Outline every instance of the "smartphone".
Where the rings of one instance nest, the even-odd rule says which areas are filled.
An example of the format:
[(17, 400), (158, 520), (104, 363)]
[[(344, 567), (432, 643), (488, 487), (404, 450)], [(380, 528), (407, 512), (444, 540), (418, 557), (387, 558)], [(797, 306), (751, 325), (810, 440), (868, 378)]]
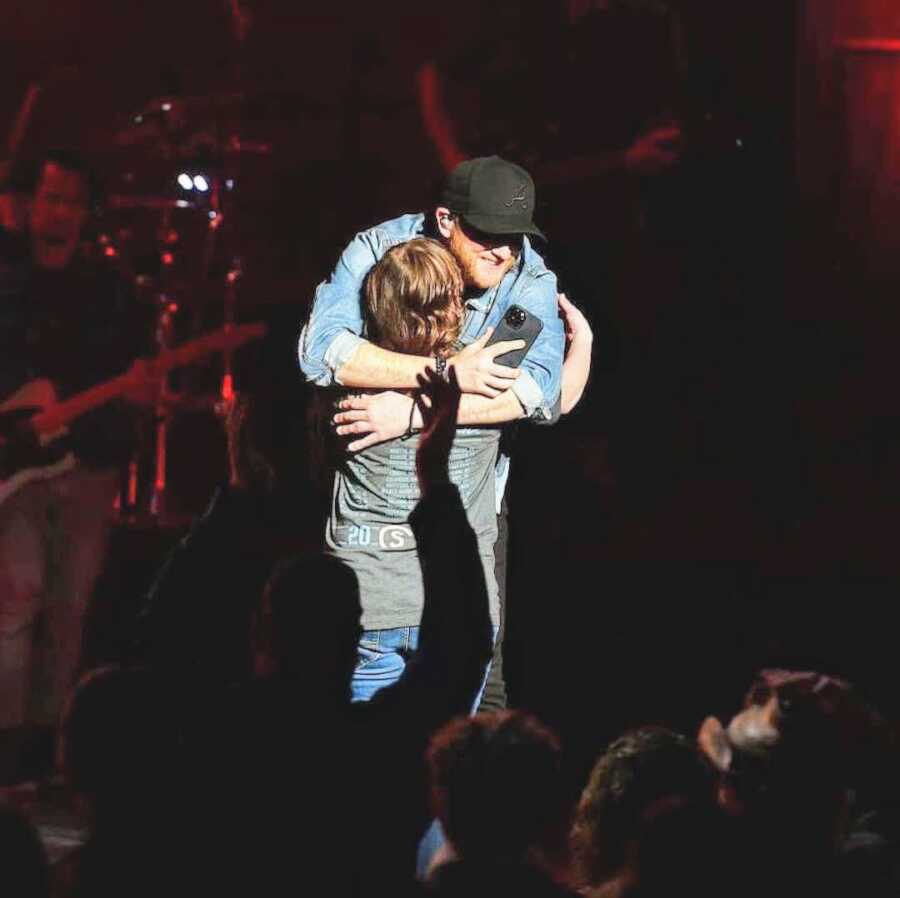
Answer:
[(513, 304), (506, 312), (492, 334), (487, 345), (510, 340), (525, 340), (525, 346), (520, 349), (511, 351), (496, 357), (495, 361), (508, 367), (518, 367), (543, 328), (543, 322), (538, 318), (519, 306)]

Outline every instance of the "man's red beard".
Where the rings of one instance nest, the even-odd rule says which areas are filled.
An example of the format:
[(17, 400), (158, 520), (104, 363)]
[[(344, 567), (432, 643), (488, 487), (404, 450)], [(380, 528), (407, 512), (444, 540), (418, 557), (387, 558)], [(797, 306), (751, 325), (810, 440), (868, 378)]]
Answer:
[(478, 289), (488, 289), (497, 285), (516, 262), (517, 256), (513, 255), (500, 262), (490, 262), (490, 250), (475, 251), (458, 226), (453, 228), (448, 241), (448, 247), (458, 262), (466, 286)]

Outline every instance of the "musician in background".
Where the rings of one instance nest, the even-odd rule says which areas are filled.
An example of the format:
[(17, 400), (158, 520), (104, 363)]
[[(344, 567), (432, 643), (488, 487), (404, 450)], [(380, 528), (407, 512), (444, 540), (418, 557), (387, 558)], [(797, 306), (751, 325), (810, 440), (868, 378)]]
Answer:
[[(111, 514), (119, 483), (119, 469), (133, 451), (136, 435), (133, 413), (123, 402), (114, 401), (70, 423), (65, 439), (75, 458), (75, 466), (56, 477), (29, 482), (0, 503), (0, 728), (47, 733), (56, 721), (61, 702), (74, 677), (79, 659), (83, 624), (91, 594), (106, 554)], [(149, 351), (153, 330), (141, 317), (128, 284), (114, 269), (85, 257), (78, 247), (98, 197), (97, 180), (82, 159), (69, 151), (47, 154), (34, 167), (27, 198), (27, 226), (24, 234), (0, 231), (0, 406), (31, 405), (12, 398), (41, 378), (52, 382), (57, 398), (70, 396), (124, 372), (131, 364), (137, 376), (130, 401), (151, 403), (157, 390), (146, 364), (134, 361)], [(1, 471), (0, 480), (16, 472)]]

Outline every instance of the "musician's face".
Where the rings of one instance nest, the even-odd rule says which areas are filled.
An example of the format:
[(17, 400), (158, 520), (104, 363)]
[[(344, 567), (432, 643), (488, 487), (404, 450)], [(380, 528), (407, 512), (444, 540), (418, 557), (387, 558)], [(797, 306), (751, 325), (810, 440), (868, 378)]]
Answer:
[(459, 264), (466, 286), (484, 290), (496, 286), (515, 263), (521, 248), (521, 237), (500, 237), (482, 234), (463, 224), (458, 218), (449, 223), (446, 234), (449, 248)]
[(29, 223), (34, 259), (40, 267), (51, 269), (65, 268), (71, 261), (77, 248), (83, 227), (88, 217), (88, 191), (84, 176), (78, 172), (70, 171), (52, 162), (47, 162), (44, 167), (30, 206)]

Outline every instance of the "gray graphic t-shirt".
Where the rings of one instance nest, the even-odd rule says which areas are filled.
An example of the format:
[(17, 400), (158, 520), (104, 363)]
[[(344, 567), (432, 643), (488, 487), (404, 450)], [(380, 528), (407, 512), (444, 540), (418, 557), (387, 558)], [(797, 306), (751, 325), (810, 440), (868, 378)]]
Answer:
[[(419, 626), (423, 605), (423, 580), (415, 539), (407, 520), (420, 498), (415, 465), (418, 436), (405, 441), (396, 440), (374, 446), (356, 454), (344, 453), (335, 476), (331, 511), (326, 528), (326, 551), (353, 568), (359, 580), (363, 629), (369, 630)], [(450, 479), (457, 485), (471, 525), (476, 534), (490, 600), (491, 617), (496, 627), (499, 620), (498, 591), (494, 573), (494, 546), (497, 536), (495, 501), (495, 467), (500, 433), (498, 429), (458, 429), (450, 454)]]

